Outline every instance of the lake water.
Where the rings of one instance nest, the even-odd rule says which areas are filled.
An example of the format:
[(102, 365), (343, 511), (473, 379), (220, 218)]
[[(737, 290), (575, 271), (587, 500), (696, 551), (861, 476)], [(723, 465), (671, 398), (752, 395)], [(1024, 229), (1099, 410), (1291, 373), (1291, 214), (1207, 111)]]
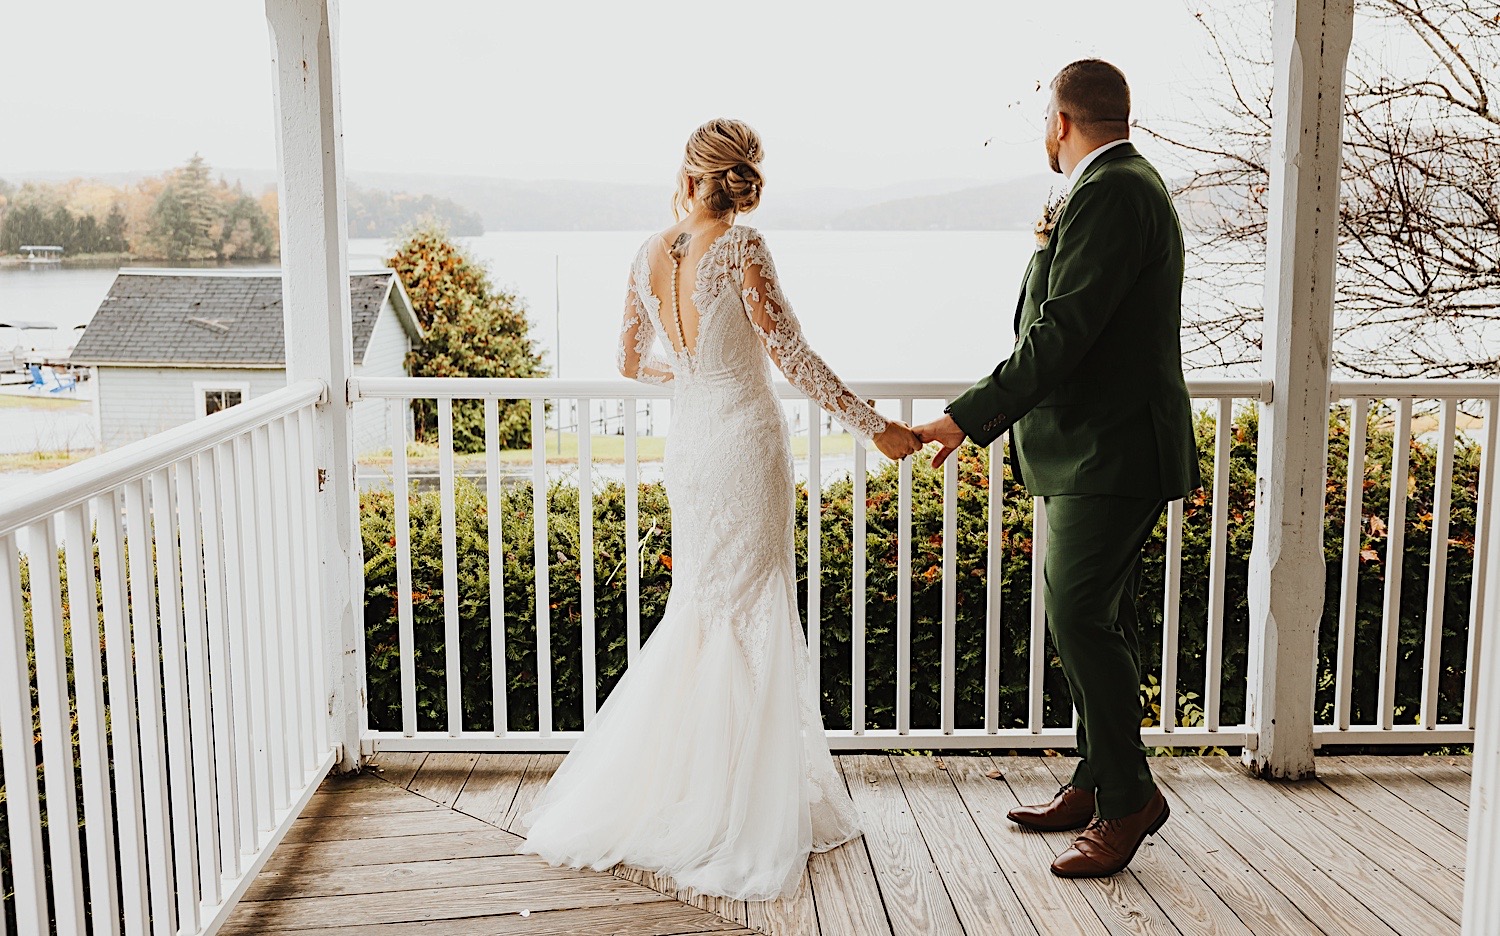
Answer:
[[(1011, 316), (1020, 281), (1034, 244), (1029, 232), (872, 232), (766, 231), (785, 292), (811, 343), (845, 379), (974, 379), (990, 371), (1011, 346)], [(558, 376), (575, 379), (612, 377), (628, 267), (644, 232), (496, 232), (464, 240), (474, 256), (488, 267), (496, 284), (512, 289), (527, 302), (536, 338)], [(109, 289), (116, 268), (24, 267), (0, 266), (0, 319), (44, 320), (68, 329), (87, 323)], [(350, 241), (351, 270), (381, 267), (392, 246), (383, 240), (363, 239)], [(13, 337), (0, 332), (0, 345)]]

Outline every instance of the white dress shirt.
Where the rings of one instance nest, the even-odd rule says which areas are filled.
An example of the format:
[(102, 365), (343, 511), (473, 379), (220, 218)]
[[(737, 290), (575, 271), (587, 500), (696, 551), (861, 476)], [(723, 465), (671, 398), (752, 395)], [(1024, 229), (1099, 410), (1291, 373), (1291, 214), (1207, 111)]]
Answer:
[(1110, 142), (1096, 148), (1086, 155), (1074, 168), (1068, 176), (1069, 192), (1073, 189), (1087, 168), (1100, 156), (1108, 150), (1129, 142), (1129, 140), (1122, 138)]

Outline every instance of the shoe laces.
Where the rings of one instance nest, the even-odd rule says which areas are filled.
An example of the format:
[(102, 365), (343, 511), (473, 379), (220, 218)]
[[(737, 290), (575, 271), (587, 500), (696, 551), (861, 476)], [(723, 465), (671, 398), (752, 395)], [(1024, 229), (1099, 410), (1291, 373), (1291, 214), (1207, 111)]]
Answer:
[(1085, 829), (1085, 833), (1096, 831), (1102, 835), (1108, 835), (1120, 825), (1120, 820), (1116, 818), (1105, 819), (1096, 814)]

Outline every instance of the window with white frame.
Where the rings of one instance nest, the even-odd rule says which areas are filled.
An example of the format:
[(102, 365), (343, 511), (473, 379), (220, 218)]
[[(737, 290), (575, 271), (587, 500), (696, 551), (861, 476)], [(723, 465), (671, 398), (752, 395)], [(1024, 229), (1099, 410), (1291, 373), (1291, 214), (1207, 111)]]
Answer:
[(197, 397), (199, 415), (206, 416), (245, 402), (249, 395), (247, 384), (239, 384), (196, 383), (194, 386)]

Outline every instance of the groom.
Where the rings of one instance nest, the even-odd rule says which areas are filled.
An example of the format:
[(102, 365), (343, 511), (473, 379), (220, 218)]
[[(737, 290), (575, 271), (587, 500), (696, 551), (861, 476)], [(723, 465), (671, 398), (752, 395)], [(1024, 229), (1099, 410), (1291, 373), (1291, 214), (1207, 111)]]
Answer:
[(1062, 877), (1103, 877), (1126, 868), (1142, 841), (1167, 821), (1169, 806), (1153, 782), (1140, 736), (1142, 673), (1135, 606), (1143, 545), (1167, 503), (1201, 484), (1179, 341), (1184, 255), (1179, 221), (1161, 177), (1128, 141), (1130, 93), (1123, 73), (1105, 61), (1081, 60), (1066, 66), (1052, 81), (1044, 139), (1051, 169), (1068, 177), (1065, 201), (1044, 215), (1015, 312), (1016, 343), (1007, 358), (949, 405), (944, 417), (915, 429), (922, 442), (938, 441), (942, 447), (932, 463), (939, 466), (966, 438), (986, 446), (1009, 429), (1013, 473), (1044, 503), (1049, 543), (1044, 565), (1046, 619), (1078, 713), (1077, 745), (1082, 758), (1072, 778), (1050, 803), (1013, 809), (1009, 818), (1030, 830), (1084, 830), (1051, 867)]

